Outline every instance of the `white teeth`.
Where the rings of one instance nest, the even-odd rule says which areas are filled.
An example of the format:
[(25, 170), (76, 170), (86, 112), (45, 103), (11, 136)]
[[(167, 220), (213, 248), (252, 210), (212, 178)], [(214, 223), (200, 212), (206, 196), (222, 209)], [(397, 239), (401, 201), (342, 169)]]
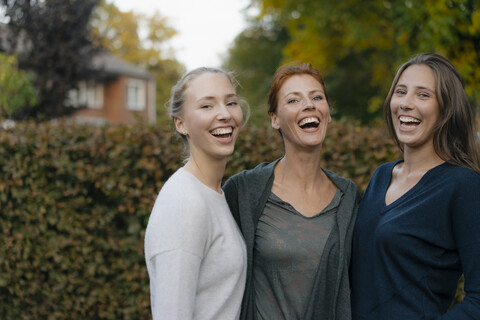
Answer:
[(313, 117), (308, 117), (310, 118), (305, 118), (301, 120), (298, 124), (299, 126), (303, 126), (310, 123), (319, 123), (319, 120), (317, 118)]
[(231, 134), (233, 130), (231, 127), (227, 127), (229, 128), (219, 128), (215, 129), (212, 131), (211, 132), (212, 135), (224, 135)]
[(412, 117), (404, 116), (400, 116), (399, 119), (401, 122), (416, 123), (420, 123), (421, 121)]

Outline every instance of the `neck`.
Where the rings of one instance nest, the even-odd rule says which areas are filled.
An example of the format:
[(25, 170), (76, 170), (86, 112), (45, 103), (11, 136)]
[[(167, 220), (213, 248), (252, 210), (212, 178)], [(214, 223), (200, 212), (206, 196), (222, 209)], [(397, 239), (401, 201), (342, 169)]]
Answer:
[(316, 187), (326, 178), (328, 179), (321, 168), (321, 150), (318, 149), (314, 152), (303, 152), (299, 151), (291, 152), (286, 151), (284, 158), (282, 158), (277, 166), (275, 174), (279, 182), (287, 183), (293, 185), (297, 188), (301, 188), (301, 190), (310, 190)]
[(197, 156), (196, 157), (191, 154), (189, 159), (185, 165), (184, 168), (191, 173), (204, 184), (208, 187), (219, 193), (222, 193), (221, 189), (221, 185), (223, 177), (225, 170), (227, 159), (225, 158), (212, 160), (211, 158), (207, 160)]
[(416, 149), (405, 146), (404, 153), (404, 169), (405, 173), (414, 172), (418, 171), (425, 172), (438, 165), (444, 162), (438, 155), (435, 151), (433, 145), (430, 146)]

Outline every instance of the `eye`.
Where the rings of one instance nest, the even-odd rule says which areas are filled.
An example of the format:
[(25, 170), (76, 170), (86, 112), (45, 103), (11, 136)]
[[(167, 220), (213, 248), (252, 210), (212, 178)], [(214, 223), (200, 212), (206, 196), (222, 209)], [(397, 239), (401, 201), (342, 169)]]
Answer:
[(323, 96), (319, 95), (316, 96), (315, 97), (314, 95), (313, 100), (320, 101), (324, 99)]
[(399, 95), (403, 95), (407, 93), (406, 92), (404, 89), (396, 89), (395, 92), (395, 94)]
[(421, 98), (428, 98), (431, 96), (429, 94), (424, 92), (420, 92), (419, 95)]
[(289, 104), (297, 103), (299, 101), (296, 99), (290, 99), (286, 102)]
[(207, 109), (212, 108), (212, 105), (206, 104), (204, 105), (203, 106), (202, 104), (201, 109)]
[(230, 101), (232, 102), (228, 102), (227, 105), (228, 106), (237, 106), (238, 104), (238, 102), (236, 101)]

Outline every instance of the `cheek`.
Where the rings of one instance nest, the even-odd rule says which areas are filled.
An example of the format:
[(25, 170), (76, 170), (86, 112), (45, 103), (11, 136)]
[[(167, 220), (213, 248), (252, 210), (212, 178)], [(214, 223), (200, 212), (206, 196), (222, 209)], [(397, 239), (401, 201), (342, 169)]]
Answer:
[(390, 100), (389, 106), (392, 113), (397, 111), (401, 103), (401, 99), (397, 98), (394, 96), (392, 96)]
[(440, 109), (438, 105), (438, 104), (435, 103), (431, 105), (429, 109), (430, 109), (430, 112), (431, 116), (435, 118), (435, 120), (438, 120), (440, 117)]
[(243, 112), (241, 108), (239, 108), (241, 107), (237, 108), (231, 112), (232, 117), (237, 124), (240, 125), (243, 123)]
[(323, 109), (322, 107), (324, 115), (328, 116), (329, 118), (330, 116), (330, 108), (328, 104), (324, 106), (323, 105)]
[(393, 98), (390, 102), (389, 107), (390, 107), (390, 111), (393, 113), (397, 108), (397, 104), (395, 100)]

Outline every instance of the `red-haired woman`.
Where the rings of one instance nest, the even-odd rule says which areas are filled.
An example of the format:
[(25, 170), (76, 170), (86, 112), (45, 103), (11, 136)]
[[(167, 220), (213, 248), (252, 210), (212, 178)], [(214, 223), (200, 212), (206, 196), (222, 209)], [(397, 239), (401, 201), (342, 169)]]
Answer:
[(355, 215), (360, 197), (355, 184), (322, 167), (322, 145), (326, 135), (328, 124), (331, 120), (327, 93), (321, 74), (309, 64), (282, 67), (276, 72), (269, 94), (269, 111), (272, 127), (280, 133), (286, 151), (283, 157), (271, 163), (264, 163), (251, 170), (241, 172), (228, 180), (224, 186), (227, 202), (244, 236), (247, 247), (247, 283), (242, 305), (241, 319), (303, 319), (346, 320), (351, 319), (350, 289), (348, 272), (351, 248), (351, 240)]

